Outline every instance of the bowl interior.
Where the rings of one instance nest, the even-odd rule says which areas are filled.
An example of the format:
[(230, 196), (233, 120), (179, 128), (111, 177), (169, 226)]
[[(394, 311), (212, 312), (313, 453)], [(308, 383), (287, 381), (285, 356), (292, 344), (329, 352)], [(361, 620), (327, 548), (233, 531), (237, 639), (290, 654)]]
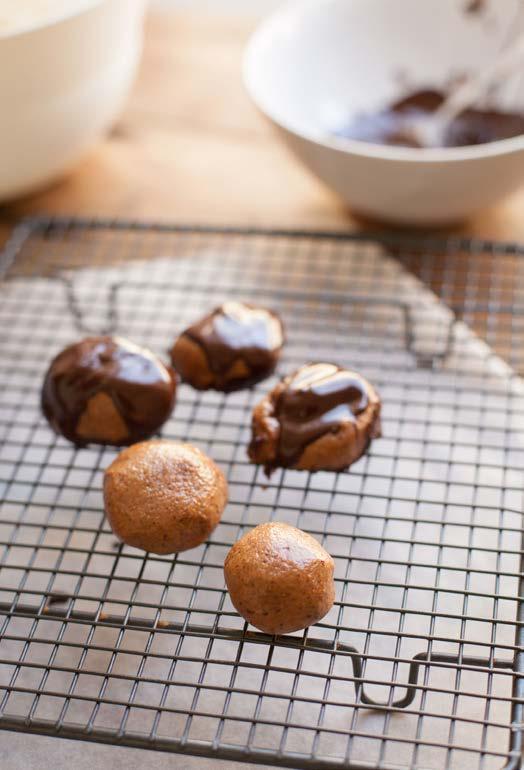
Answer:
[[(348, 123), (356, 113), (377, 109), (412, 90), (422, 87), (444, 88), (455, 79), (478, 69), (493, 59), (517, 28), (522, 4), (519, 0), (486, 0), (480, 13), (466, 12), (472, 0), (318, 0), (293, 1), (263, 23), (253, 37), (246, 53), (245, 74), (247, 86), (258, 105), (277, 122), (298, 133), (321, 140)], [(524, 109), (524, 77), (517, 75), (509, 80), (490, 98), (490, 102), (509, 109)], [(524, 18), (519, 19), (524, 30)]]

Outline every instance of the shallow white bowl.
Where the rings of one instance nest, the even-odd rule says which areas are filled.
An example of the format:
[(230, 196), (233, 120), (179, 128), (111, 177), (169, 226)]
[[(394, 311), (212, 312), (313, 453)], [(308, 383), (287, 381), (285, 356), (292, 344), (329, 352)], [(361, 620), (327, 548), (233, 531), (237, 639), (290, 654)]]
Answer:
[(83, 4), (65, 16), (17, 33), (0, 35), (0, 102), (2, 106), (0, 124), (0, 201), (28, 192), (43, 185), (70, 168), (117, 117), (134, 78), (141, 50), (144, 0), (84, 0)]
[[(336, 137), (333, 132), (347, 124), (355, 113), (379, 109), (413, 88), (431, 86), (443, 88), (455, 77), (474, 71), (493, 58), (512, 28), (520, 0), (487, 0), (487, 10), (481, 14), (465, 14), (465, 0), (294, 0), (263, 22), (250, 41), (244, 58), (244, 80), (252, 99), (275, 126), (295, 155), (360, 214), (402, 224), (442, 224), (462, 219), (504, 198), (524, 181), (524, 136), (467, 148), (419, 149), (380, 146)], [(518, 77), (504, 86), (497, 98), (499, 106), (524, 109), (524, 79)]]

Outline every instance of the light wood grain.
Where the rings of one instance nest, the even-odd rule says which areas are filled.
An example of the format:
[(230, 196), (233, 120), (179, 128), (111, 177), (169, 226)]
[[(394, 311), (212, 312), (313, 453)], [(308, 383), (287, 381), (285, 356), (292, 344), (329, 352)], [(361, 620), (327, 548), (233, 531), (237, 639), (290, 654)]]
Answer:
[[(45, 191), (0, 209), (0, 222), (5, 224), (26, 213), (43, 212), (201, 222), (301, 226), (312, 228), (354, 228), (362, 225), (352, 218), (344, 205), (291, 157), (250, 102), (241, 83), (241, 59), (243, 47), (257, 21), (234, 16), (192, 15), (186, 12), (156, 12), (148, 18), (145, 50), (140, 74), (126, 110), (114, 131), (96, 146), (72, 174)], [(524, 190), (502, 205), (462, 227), (462, 232), (503, 239), (524, 239)]]

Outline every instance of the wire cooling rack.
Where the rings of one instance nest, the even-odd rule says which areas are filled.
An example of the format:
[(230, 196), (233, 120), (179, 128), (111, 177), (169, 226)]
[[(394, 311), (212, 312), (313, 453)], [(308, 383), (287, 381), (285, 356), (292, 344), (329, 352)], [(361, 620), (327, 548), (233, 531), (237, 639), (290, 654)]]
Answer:
[[(3, 502), (0, 518), (0, 724), (2, 728), (293, 767), (325, 768), (495, 769), (520, 767), (523, 718), (522, 490), (524, 459), (524, 390), (518, 372), (524, 369), (523, 263), (519, 247), (458, 240), (439, 241), (324, 234), (229, 230), (41, 219), (18, 226), (1, 260), (6, 279), (0, 287), (0, 484)], [(308, 360), (328, 359), (357, 368), (375, 383), (382, 397), (384, 437), (346, 474), (278, 471), (268, 481), (246, 458), (251, 408), (276, 379), (230, 395), (179, 388), (177, 406), (162, 435), (192, 441), (213, 456), (228, 475), (231, 495), (221, 523), (207, 543), (173, 558), (146, 554), (116, 542), (104, 520), (101, 492), (103, 470), (116, 455), (112, 448), (76, 449), (50, 431), (39, 410), (39, 389), (49, 359), (84, 332), (116, 331), (164, 355), (176, 334), (198, 315), (231, 296), (267, 304), (282, 314), (289, 336), (279, 375)], [(335, 557), (336, 601), (328, 616), (307, 631), (273, 639), (252, 629), (235, 613), (224, 587), (222, 564), (229, 547), (252, 526), (271, 519), (285, 520), (314, 534)]]

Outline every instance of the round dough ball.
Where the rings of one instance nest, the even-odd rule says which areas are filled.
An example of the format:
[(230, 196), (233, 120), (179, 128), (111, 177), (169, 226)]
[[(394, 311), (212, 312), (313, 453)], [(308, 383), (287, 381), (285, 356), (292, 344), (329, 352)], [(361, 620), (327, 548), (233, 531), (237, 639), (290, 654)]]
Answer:
[(308, 534), (285, 523), (272, 522), (260, 525), (247, 534), (232, 547), (226, 558), (224, 568), (225, 580), (234, 607), (245, 619), (260, 630), (269, 634), (284, 634), (303, 629), (319, 621), (332, 607), (334, 600), (334, 563), (332, 558), (318, 542)]
[(105, 336), (86, 338), (62, 350), (51, 362), (43, 383), (41, 400), (44, 414), (54, 430), (79, 446), (94, 443), (122, 446), (146, 439), (160, 429), (171, 413), (175, 404), (176, 384), (175, 374), (152, 352), (120, 337)]
[(281, 319), (269, 309), (247, 303), (228, 301), (186, 329), (175, 342), (170, 353), (173, 365), (183, 380), (198, 389), (214, 389), (226, 392), (250, 386), (270, 375), (277, 365), (284, 342), (284, 332)]
[(380, 410), (381, 402), (373, 386), (360, 374), (331, 363), (309, 363), (284, 378), (254, 408), (252, 416), (252, 437), (248, 452), (251, 461), (265, 466), (267, 476), (277, 467), (314, 471), (323, 470), (343, 470), (359, 459), (367, 449), (372, 440), (381, 436)]
[(104, 495), (105, 511), (114, 534), (125, 543), (143, 550), (160, 554), (169, 554), (193, 548), (205, 541), (218, 524), (227, 501), (228, 489), (226, 480), (222, 472), (208, 456), (190, 444), (166, 440), (151, 440), (136, 444), (122, 451), (104, 473)]

